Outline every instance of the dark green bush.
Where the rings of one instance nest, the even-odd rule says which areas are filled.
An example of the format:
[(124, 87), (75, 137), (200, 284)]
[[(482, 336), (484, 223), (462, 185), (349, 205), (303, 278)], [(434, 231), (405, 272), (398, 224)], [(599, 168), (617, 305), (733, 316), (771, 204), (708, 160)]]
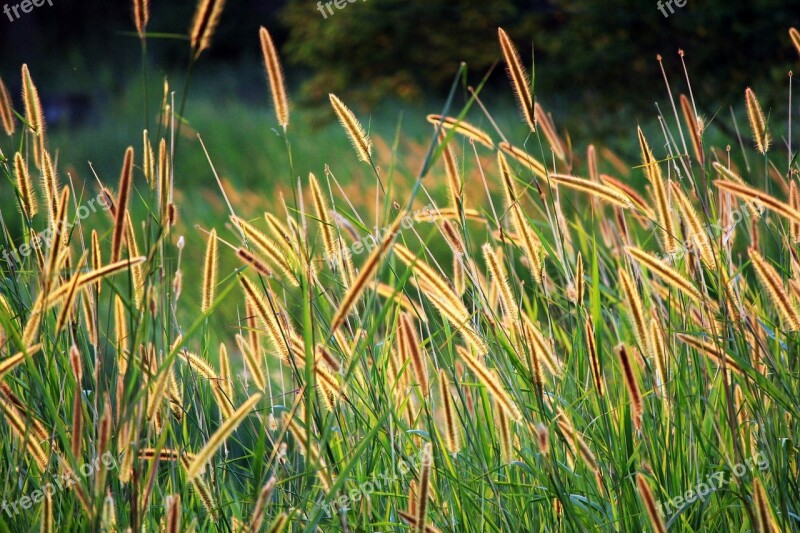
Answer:
[[(799, 24), (796, 6), (782, 0), (758, 0), (734, 3), (722, 0), (692, 0), (665, 19), (655, 0), (646, 3), (639, 0), (528, 0), (378, 0), (356, 1), (324, 18), (310, 0), (289, 0), (281, 15), (290, 35), (284, 51), (289, 61), (309, 68), (312, 74), (304, 88), (304, 98), (319, 102), (328, 92), (351, 93), (351, 98), (363, 97), (369, 102), (386, 95), (415, 98), (426, 89), (444, 89), (461, 61), (468, 61), (475, 80), (500, 57), (495, 30), (501, 24), (513, 37), (530, 65), (532, 44), (536, 49), (537, 87), (551, 95), (584, 96), (600, 106), (614, 100), (622, 107), (630, 104), (649, 105), (662, 94), (653, 91), (663, 85), (655, 54), (661, 53), (675, 83), (685, 86), (677, 51), (683, 47), (696, 96), (713, 95), (720, 105), (743, 94), (744, 87), (757, 79), (782, 83), (787, 73), (775, 65), (786, 65), (795, 53), (787, 36), (788, 27)], [(718, 50), (722, 42), (728, 52), (721, 61)], [(494, 80), (504, 81), (499, 68)]]

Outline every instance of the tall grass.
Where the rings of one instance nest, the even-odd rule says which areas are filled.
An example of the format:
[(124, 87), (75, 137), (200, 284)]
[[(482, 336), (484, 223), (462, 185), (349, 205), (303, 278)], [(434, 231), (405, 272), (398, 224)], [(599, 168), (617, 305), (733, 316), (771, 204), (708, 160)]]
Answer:
[[(24, 66), (25, 118), (0, 166), (19, 202), (19, 212), (2, 212), (3, 219), (22, 217), (22, 235), (4, 234), (11, 261), (4, 263), (0, 304), (2, 343), (0, 363), (2, 531), (54, 530), (386, 531), (710, 530), (800, 531), (798, 468), (800, 260), (798, 254), (797, 160), (767, 143), (775, 127), (748, 89), (746, 100), (754, 142), (726, 151), (709, 145), (689, 99), (681, 99), (682, 116), (658, 117), (665, 127), (658, 136), (638, 131), (642, 157), (611, 174), (616, 158), (599, 159), (592, 145), (585, 162), (531, 94), (520, 58), (503, 30), (499, 34), (530, 137), (513, 138), (489, 115), (486, 130), (463, 121), (481, 93), (479, 87), (462, 110), (454, 107), (460, 72), (444, 110), (428, 118), (434, 126), (429, 147), (408, 156), (419, 172), (410, 184), (399, 178), (400, 148), (373, 141), (362, 117), (333, 94), (330, 99), (363, 170), (360, 197), (346, 195), (333, 161), (323, 169), (304, 168), (292, 153), (292, 129), (277, 54), (265, 29), (260, 33), (288, 163), (274, 171), (293, 194), (262, 219), (245, 220), (220, 179), (220, 194), (231, 210), (231, 223), (200, 234), (206, 247), (190, 248), (178, 231), (205, 223), (181, 208), (174, 192), (174, 140), (180, 120), (171, 102), (157, 110), (170, 126), (145, 135), (144, 154), (131, 147), (124, 154), (118, 191), (105, 190), (107, 214), (83, 223), (84, 193), (55, 168), (34, 81)], [(223, 3), (204, 0), (193, 23), (190, 65), (210, 43)], [(223, 309), (243, 310), (236, 322), (212, 335), (209, 317)], [(144, 42), (146, 21), (139, 1), (135, 25)], [(187, 263), (202, 265), (202, 276), (183, 276)], [(27, 173), (41, 167), (43, 187), (34, 186)], [(683, 140), (681, 121), (692, 133), (691, 154)], [(48, 209), (35, 212), (35, 198), (44, 192)], [(634, 185), (634, 173), (647, 178), (647, 190)], [(202, 306), (186, 304), (186, 292), (195, 293)], [(742, 166), (746, 153), (758, 165)]]

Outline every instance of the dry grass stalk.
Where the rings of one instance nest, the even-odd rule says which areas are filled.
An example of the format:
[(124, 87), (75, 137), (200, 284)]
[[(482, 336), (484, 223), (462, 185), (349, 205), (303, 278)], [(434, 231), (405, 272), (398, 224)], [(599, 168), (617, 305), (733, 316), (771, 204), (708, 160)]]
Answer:
[(199, 0), (190, 31), (190, 40), (195, 59), (205, 50), (210, 47), (211, 41), (218, 25), (225, 2), (225, 0)]
[(29, 219), (33, 217), (38, 211), (38, 203), (29, 172), (28, 167), (21, 153), (17, 152), (14, 157), (14, 173), (16, 180), (16, 184), (20, 199), (23, 214)]
[[(237, 227), (241, 229), (249, 243), (253, 244), (258, 250), (269, 262), (273, 267), (282, 273), (286, 280), (295, 287), (299, 286), (299, 282), (293, 271), (293, 267), (287, 260), (282, 251), (281, 246), (277, 244), (263, 233), (252, 225), (239, 217), (232, 216), (231, 219)], [(239, 256), (246, 260), (248, 258), (240, 253)], [(255, 262), (251, 263), (260, 270)], [(254, 257), (251, 253), (249, 257)]]
[[(402, 520), (409, 524), (410, 528), (415, 531), (417, 530), (417, 526), (418, 522), (414, 514), (411, 510), (407, 511), (398, 510), (398, 515)], [(441, 533), (440, 530), (428, 524), (424, 525), (424, 533)], [(411, 509), (411, 506), (408, 507)]]
[(669, 197), (669, 192), (664, 180), (659, 163), (654, 157), (641, 129), (639, 127), (638, 134), (643, 163), (646, 175), (652, 186), (656, 201), (655, 211), (657, 215), (657, 220), (660, 226), (664, 248), (667, 253), (673, 253), (679, 250), (679, 245), (675, 236), (676, 234), (672, 212), (670, 208)]
[(380, 264), (380, 259), (384, 257), (400, 230), (400, 225), (404, 217), (399, 215), (386, 232), (381, 242), (370, 254), (361, 269), (357, 277), (343, 298), (331, 322), (331, 331), (336, 331), (356, 305), (371, 279), (376, 273)]
[(16, 129), (16, 120), (12, 108), (12, 100), (5, 85), (0, 78), (0, 121), (6, 134), (9, 136), (13, 135)]
[[(121, 271), (130, 269), (134, 265), (144, 262), (147, 257), (141, 256), (126, 259), (111, 263), (98, 269), (94, 269), (86, 273), (80, 275), (80, 280), (78, 286), (79, 289), (93, 283), (98, 283), (105, 278)], [(69, 290), (69, 285), (62, 285), (50, 292), (46, 301), (46, 305), (47, 309), (61, 302)]]
[(59, 314), (56, 324), (56, 334), (60, 333), (66, 324), (71, 315), (72, 317), (75, 300), (79, 296), (78, 286), (80, 279), (78, 272), (83, 266), (85, 255), (79, 262), (76, 268), (76, 272), (72, 276), (68, 284), (69, 288), (62, 305), (62, 309)]
[(367, 163), (371, 163), (372, 159), (371, 155), (372, 145), (371, 140), (353, 113), (338, 97), (333, 94), (329, 94), (329, 99), (334, 110), (341, 124), (349, 136), (358, 156), (359, 159)]
[(534, 111), (536, 122), (541, 128), (542, 131), (547, 139), (554, 154), (559, 160), (564, 161), (566, 160), (566, 151), (562, 142), (557, 133), (551, 117), (547, 114), (538, 102), (534, 106)]
[(519, 310), (513, 294), (506, 270), (497, 253), (489, 243), (485, 243), (482, 247), (484, 257), (492, 280), (497, 284), (499, 297), (504, 316), (513, 325), (517, 324), (519, 320)]
[(753, 501), (756, 513), (756, 519), (755, 530), (759, 533), (771, 533), (780, 531), (780, 528), (775, 524), (770, 507), (769, 500), (763, 484), (760, 479), (756, 477), (753, 482)]
[(418, 481), (418, 496), (415, 505), (416, 533), (421, 533), (425, 531), (425, 525), (427, 518), (428, 501), (430, 496), (431, 489), (430, 484), (431, 468), (433, 459), (432, 454), (432, 446), (429, 442), (424, 445), (422, 457), (424, 457), (421, 466)]
[(800, 32), (795, 27), (789, 28), (789, 34), (790, 38), (794, 45), (799, 55), (800, 53)]
[(38, 467), (39, 471), (43, 474), (47, 471), (47, 467), (49, 463), (49, 456), (42, 447), (37, 436), (30, 431), (29, 426), (25, 420), (24, 412), (10, 403), (0, 399), (0, 407), (10, 428), (24, 444), (26, 450), (28, 455)]
[(584, 331), (593, 379), (599, 396), (603, 397), (605, 387), (602, 372), (600, 366), (598, 352), (596, 344), (594, 326), (590, 315), (587, 314), (585, 324)]
[(667, 403), (668, 399), (666, 393), (666, 385), (668, 378), (668, 360), (666, 340), (659, 322), (654, 316), (651, 320), (650, 329), (657, 375), (655, 380), (657, 385), (656, 390)]
[[(92, 240), (91, 244), (92, 250), (92, 270), (96, 271), (103, 268), (103, 253), (100, 247), (100, 237), (97, 233), (97, 229), (92, 229)], [(102, 284), (99, 281), (93, 285), (94, 293), (99, 295)]]
[(467, 252), (465, 244), (460, 234), (461, 226), (456, 222), (448, 220), (442, 220), (439, 226), (440, 231), (453, 252), (454, 255), (459, 256), (463, 256)]
[(212, 229), (208, 238), (204, 263), (202, 289), (202, 295), (201, 312), (205, 313), (210, 309), (213, 303), (218, 274), (219, 266), (216, 229)]
[(439, 388), (445, 420), (445, 443), (447, 448), (450, 453), (455, 454), (459, 452), (462, 446), (458, 415), (449, 389), (449, 382), (444, 369), (439, 369)]
[(489, 369), (474, 356), (466, 350), (459, 350), (459, 353), (466, 364), (484, 386), (487, 387), (497, 403), (507, 413), (511, 420), (518, 420), (523, 418), (519, 408), (506, 391), (497, 375), (497, 373)]
[(28, 348), (0, 361), (0, 380), (4, 378), (7, 373), (8, 373), (32, 356), (39, 352), (42, 348), (42, 344), (36, 344)]
[[(713, 162), (712, 165), (721, 178), (727, 181), (734, 182), (742, 186), (749, 187), (747, 183), (737, 173), (718, 162)], [(748, 210), (754, 218), (760, 218), (762, 213), (763, 207), (760, 206), (757, 201), (750, 201), (747, 205)], [(721, 212), (719, 217), (723, 220), (728, 220), (730, 215), (729, 212), (727, 217)], [(720, 189), (720, 193), (727, 193), (730, 192), (723, 189)], [(730, 206), (726, 207), (730, 210)]]
[(613, 205), (624, 209), (633, 207), (631, 200), (626, 196), (613, 188), (605, 186), (590, 180), (562, 174), (550, 174), (550, 178), (553, 182), (588, 194), (594, 197), (605, 201)]
[(498, 28), (498, 36), (507, 69), (508, 76), (514, 90), (514, 93), (524, 118), (532, 132), (536, 132), (536, 121), (534, 115), (534, 108), (530, 80), (521, 60), (520, 54), (507, 34), (502, 28)]
[(60, 187), (57, 175), (50, 156), (48, 152), (44, 151), (41, 156), (41, 163), (37, 163), (42, 168), (42, 187), (44, 194), (45, 202), (48, 210), (48, 214), (51, 230), (55, 231), (55, 222), (57, 219), (58, 196)]
[(772, 196), (751, 187), (736, 182), (725, 180), (714, 180), (714, 185), (720, 189), (730, 193), (749, 202), (756, 209), (762, 206), (762, 205), (774, 211), (791, 222), (800, 222), (800, 211), (785, 203), (778, 200)]
[(513, 460), (513, 441), (511, 424), (503, 408), (497, 404), (494, 410), (494, 415), (500, 451), (500, 461), (504, 464), (510, 464)]
[(290, 355), (287, 339), (292, 338), (292, 331), (287, 327), (280, 323), (277, 315), (279, 310), (274, 298), (270, 298), (269, 303), (264, 299), (251, 281), (240, 275), (240, 282), (246, 297), (250, 300), (252, 307), (264, 325), (267, 337), (278, 352), (282, 359), (289, 361)]
[(640, 432), (642, 428), (643, 399), (633, 367), (631, 360), (624, 345), (619, 345), (616, 349), (623, 371), (626, 386), (631, 403), (632, 416), (635, 428)]
[(319, 221), (320, 230), (322, 234), (326, 260), (332, 264), (345, 287), (351, 287), (355, 278), (350, 276), (352, 265), (349, 248), (345, 246), (343, 241), (335, 232), (336, 225), (331, 216), (331, 210), (317, 179), (313, 173), (309, 173), (309, 179), (315, 211)]
[(442, 147), (442, 157), (445, 169), (449, 199), (452, 207), (460, 210), (463, 206), (463, 189), (464, 185), (462, 177), (460, 173), (455, 154), (452, 148), (446, 141), (446, 134), (443, 129), (439, 134), (439, 142)]
[(25, 113), (25, 119), (28, 125), (35, 135), (35, 142), (33, 143), (34, 159), (37, 168), (42, 168), (43, 163), (42, 159), (45, 147), (45, 128), (44, 115), (38, 91), (32, 80), (27, 64), (23, 64), (21, 69), (22, 77), (22, 94)]
[[(137, 307), (141, 305), (144, 299), (145, 283), (145, 273), (142, 264), (135, 264), (131, 266), (131, 272), (133, 281), (134, 295)], [(140, 253), (130, 213), (129, 211), (125, 213), (126, 245), (128, 252), (128, 257), (138, 257)]]
[(262, 26), (259, 31), (262, 53), (269, 80), (272, 97), (278, 124), (282, 126), (286, 130), (289, 124), (289, 106), (282, 67), (278, 57), (277, 50), (267, 29)]
[[(53, 226), (53, 236), (47, 264), (43, 276), (45, 283), (45, 292), (49, 290), (54, 277), (57, 276), (65, 258), (63, 247), (65, 246), (68, 239), (68, 226), (67, 222), (70, 192), (69, 187), (64, 187), (61, 192), (57, 205)], [(69, 286), (61, 285), (65, 295), (70, 291)]]
[(405, 313), (400, 316), (400, 333), (404, 339), (403, 343), (408, 353), (416, 379), (417, 384), (420, 388), (420, 393), (424, 399), (428, 399), (430, 394), (429, 386), (428, 373), (425, 357), (425, 353), (422, 347), (411, 317)]
[(685, 94), (680, 94), (680, 103), (685, 122), (689, 131), (692, 144), (696, 159), (702, 166), (704, 162), (704, 157), (702, 141), (702, 128), (700, 118), (695, 115), (689, 99)]
[(49, 491), (45, 491), (45, 495), (42, 504), (40, 533), (53, 533), (55, 526), (53, 507), (53, 498)]
[(486, 132), (462, 120), (450, 117), (446, 117), (436, 114), (430, 114), (426, 117), (429, 122), (438, 128), (440, 126), (445, 129), (452, 130), (472, 140), (484, 145), (492, 151), (495, 147), (494, 143)]
[(543, 364), (547, 368), (549, 372), (555, 376), (560, 375), (562, 371), (562, 365), (553, 352), (550, 342), (546, 339), (538, 326), (534, 324), (533, 320), (525, 314), (521, 314), (523, 337), (529, 348), (535, 356), (537, 363), (536, 367), (538, 372), (540, 372), (539, 365)]
[(784, 288), (782, 278), (777, 272), (754, 248), (750, 248), (748, 252), (759, 280), (766, 289), (774, 305), (777, 309), (784, 323), (784, 326), (790, 331), (796, 331), (800, 330), (800, 314), (791, 299), (789, 295)]
[(393, 287), (384, 283), (378, 283), (376, 290), (377, 294), (383, 298), (390, 300), (397, 304), (401, 309), (409, 313), (422, 321), (427, 321), (427, 317), (424, 312), (421, 306), (416, 303), (399, 289)]
[(254, 532), (254, 533), (260, 531), (264, 516), (264, 511), (269, 501), (277, 481), (276, 477), (272, 476), (262, 488), (254, 506), (249, 525), (249, 531)]
[(652, 355), (651, 344), (648, 330), (645, 319), (644, 305), (637, 289), (633, 281), (627, 271), (619, 269), (619, 281), (629, 307), (629, 313), (634, 330), (641, 352), (646, 356)]
[(635, 208), (641, 212), (646, 219), (655, 219), (656, 215), (651, 207), (637, 191), (627, 184), (613, 177), (606, 174), (600, 174), (600, 180), (612, 188), (627, 196)]
[[(800, 213), (800, 191), (795, 180), (791, 180), (790, 184), (789, 205)], [(800, 242), (800, 221), (792, 221), (790, 224), (790, 235), (791, 243), (796, 243)]]
[(511, 172), (506, 159), (502, 154), (498, 151), (498, 164), (500, 168), (507, 206), (510, 213), (512, 226), (521, 238), (521, 244), (533, 276), (537, 283), (541, 283), (543, 270), (543, 248), (540, 240), (528, 223), (522, 209)]
[(136, 29), (141, 39), (144, 38), (144, 32), (150, 17), (150, 11), (149, 0), (133, 0), (133, 17)]
[(217, 374), (215, 370), (211, 365), (196, 354), (184, 350), (180, 350), (177, 355), (181, 359), (189, 365), (191, 369), (205, 379), (211, 382), (217, 382), (221, 379)]
[(112, 238), (111, 262), (117, 262), (120, 258), (122, 245), (122, 241), (124, 237), (125, 223), (125, 216), (127, 212), (133, 176), (133, 162), (134, 152), (133, 147), (127, 147), (125, 154), (120, 178), (120, 182), (116, 206), (117, 209), (115, 217), (114, 228)]
[(696, 246), (700, 258), (707, 267), (713, 268), (715, 263), (715, 257), (708, 234), (704, 227), (699, 214), (695, 210), (691, 203), (677, 183), (671, 182), (674, 198), (678, 198), (678, 204), (682, 218), (686, 226), (690, 238)]
[(257, 352), (257, 349), (245, 340), (242, 336), (237, 334), (235, 338), (236, 343), (244, 358), (245, 365), (251, 376), (256, 387), (263, 391), (266, 387), (266, 380), (262, 365), (262, 361)]
[(687, 279), (676, 270), (661, 259), (648, 253), (637, 247), (628, 246), (624, 249), (629, 255), (642, 265), (647, 267), (650, 271), (657, 275), (666, 281), (671, 285), (679, 289), (693, 301), (697, 303), (701, 303), (703, 299), (702, 293)]
[(528, 169), (541, 179), (547, 179), (547, 169), (542, 163), (523, 150), (512, 145), (506, 142), (501, 142), (498, 146), (500, 151), (514, 159), (523, 166)]
[(636, 479), (638, 492), (645, 506), (651, 526), (655, 533), (666, 533), (667, 529), (659, 512), (658, 505), (646, 480), (643, 474), (637, 472)]
[(238, 408), (230, 418), (225, 421), (209, 439), (200, 451), (199, 451), (187, 470), (187, 477), (191, 480), (197, 478), (205, 468), (206, 464), (221, 445), (239, 425), (255, 406), (261, 398), (261, 393), (255, 393)]
[(677, 338), (684, 343), (713, 361), (720, 366), (724, 365), (727, 370), (730, 370), (738, 374), (742, 374), (742, 370), (738, 363), (725, 353), (723, 349), (719, 348), (718, 345), (700, 339), (694, 336), (686, 334), (676, 334)]
[(768, 130), (765, 116), (754, 92), (748, 87), (745, 92), (745, 100), (748, 117), (756, 148), (761, 154), (765, 154), (769, 149), (771, 142), (771, 136)]
[(416, 213), (413, 218), (415, 222), (435, 222), (443, 220), (450, 220), (461, 221), (462, 215), (467, 220), (485, 222), (485, 218), (478, 210), (474, 209), (465, 208), (461, 210), (454, 208), (449, 208), (445, 207), (434, 210), (426, 210), (422, 213)]

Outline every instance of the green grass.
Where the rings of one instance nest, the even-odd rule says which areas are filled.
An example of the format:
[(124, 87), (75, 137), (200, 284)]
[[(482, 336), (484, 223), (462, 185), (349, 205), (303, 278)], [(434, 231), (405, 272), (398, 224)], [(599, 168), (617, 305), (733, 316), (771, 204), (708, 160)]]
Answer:
[[(402, 261), (398, 244), (408, 247), (451, 288), (455, 279), (453, 252), (437, 223), (417, 221), (401, 230), (335, 335), (330, 326), (352, 283), (323, 261), (322, 220), (309, 193), (308, 172), (314, 172), (338, 218), (333, 228), (348, 246), (411, 210), (431, 202), (451, 208), (441, 156), (429, 125), (419, 116), (375, 115), (368, 131), (387, 140), (368, 164), (357, 161), (345, 132), (336, 124), (314, 131), (307, 116), (296, 112), (286, 134), (276, 128), (267, 103), (254, 107), (229, 95), (188, 100), (188, 125), (202, 135), (234, 211), (270, 236), (281, 250), (277, 259), (250, 237), (245, 244), (229, 220), (226, 202), (196, 137), (182, 138), (174, 164), (178, 224), (168, 229), (157, 194), (143, 178), (139, 102), (114, 103), (99, 126), (48, 141), (58, 153), (63, 185), (66, 166), (92, 159), (104, 183), (115, 183), (125, 145), (135, 146), (134, 194), (130, 205), (144, 280), (138, 288), (132, 267), (103, 278), (101, 293), (88, 286), (78, 292), (71, 320), (56, 330), (62, 300), (38, 313), (45, 289), (69, 286), (93, 228), (99, 231), (104, 265), (109, 261), (114, 220), (98, 213), (70, 233), (71, 261), (52, 273), (31, 255), (14, 271), (4, 265), (0, 322), (4, 335), (0, 365), (38, 341), (43, 346), (1, 377), (0, 484), (4, 500), (20, 511), (2, 514), (0, 531), (46, 530), (49, 507), (57, 528), (68, 530), (156, 530), (180, 509), (179, 530), (241, 531), (259, 508), (265, 529), (276, 524), (288, 531), (381, 531), (407, 529), (399, 513), (418, 506), (426, 444), (432, 448), (425, 524), (441, 531), (653, 531), (635, 478), (642, 475), (657, 501), (668, 503), (661, 518), (671, 531), (762, 531), (759, 517), (786, 531), (800, 530), (797, 447), (800, 339), (753, 271), (746, 248), (756, 246), (774, 267), (794, 313), (798, 275), (791, 223), (777, 212), (735, 227), (735, 243), (712, 237), (713, 264), (703, 264), (695, 253), (674, 260), (672, 267), (704, 296), (699, 304), (626, 255), (624, 245), (637, 245), (655, 255), (664, 253), (663, 237), (654, 219), (640, 226), (633, 209), (619, 210), (563, 186), (558, 189), (510, 159), (525, 222), (541, 239), (544, 279), (531, 276), (532, 257), (511, 226), (496, 153), (452, 133), (448, 139), (461, 169), (461, 201), (480, 212), (482, 221), (451, 220), (467, 249), (460, 262), (466, 273), (463, 293), (450, 296), (455, 312), (469, 315), (463, 324), (446, 317), (439, 299), (456, 289), (436, 289), (425, 269)], [(716, 179), (710, 147), (717, 142), (712, 133), (705, 140), (705, 162), (647, 131), (657, 160), (692, 201), (705, 225), (721, 212), (716, 190), (699, 187)], [(632, 311), (620, 285), (619, 268), (631, 273), (648, 322), (653, 318), (665, 333), (666, 375), (659, 379), (651, 344), (639, 342)], [(548, 140), (526, 131), (504, 103), (493, 118), (508, 141), (549, 162)], [(213, 452), (198, 479), (188, 479), (187, 468), (237, 407), (258, 392), (264, 395)], [(788, 202), (779, 181), (765, 174), (769, 161), (785, 172), (782, 146), (762, 157), (746, 147), (753, 170), (744, 180)], [(398, 340), (398, 325), (404, 309), (416, 332), (430, 390), (422, 390), (410, 353)], [(269, 376), (266, 390), (257, 389), (234, 339), (236, 333), (259, 342), (258, 362)], [(3, 221), (16, 221), (17, 246), (48, 226), (44, 212), (29, 219), (4, 204)], [(448, 450), (438, 370), (444, 370), (462, 446)], [(25, 500), (69, 469), (78, 473), (78, 485), (54, 491), (50, 504)], [(705, 339), (742, 371), (735, 374), (681, 340), (679, 333)], [(194, 226), (219, 231), (220, 270), (204, 276), (205, 235)], [(509, 302), (483, 261), (483, 243), (498, 251), (508, 280)], [(249, 326), (239, 276), (254, 282), (262, 310)], [(274, 274), (269, 277), (244, 264), (226, 243), (255, 252)], [(624, 345), (643, 404), (639, 417), (617, 348)], [(637, 158), (624, 178), (653, 205), (640, 164)], [(266, 227), (264, 209), (296, 228), (288, 241)], [(591, 318), (604, 393), (598, 391), (585, 324)], [(550, 350), (562, 368), (536, 379), (535, 362)], [(744, 320), (736, 320), (723, 281), (735, 277)], [(574, 154), (555, 169), (588, 177), (588, 165)], [(674, 503), (700, 482), (716, 486), (701, 501)], [(19, 146), (30, 155), (32, 132), (18, 133), (3, 147), (6, 155)], [(503, 435), (503, 395), (521, 415)], [(81, 466), (109, 453), (114, 465), (82, 475)], [(199, 300), (207, 280), (216, 288), (213, 307), (202, 313)], [(73, 197), (93, 188), (88, 171), (78, 169)], [(230, 398), (218, 349), (223, 342), (231, 358)], [(758, 515), (756, 478), (766, 487), (768, 518)], [(184, 348), (211, 365), (212, 377), (186, 362)], [(322, 346), (342, 365), (338, 372), (315, 357)], [(150, 449), (173, 450), (185, 460), (140, 456)], [(468, 117), (499, 141), (500, 137), (473, 107)], [(453, 117), (463, 110), (453, 95), (443, 107)], [(79, 353), (81, 382), (70, 365), (70, 350)], [(395, 290), (394, 298), (377, 295), (377, 280)], [(352, 258), (360, 272), (367, 268), (367, 252)], [(10, 166), (1, 164), (10, 191), (15, 182)], [(276, 480), (267, 500), (257, 505), (263, 487)], [(742, 169), (742, 152), (734, 145), (732, 157)], [(288, 274), (275, 267), (281, 257), (289, 262)], [(342, 185), (343, 193), (323, 167), (326, 163)], [(288, 361), (279, 357), (287, 343), (293, 347)], [(600, 160), (600, 172), (616, 172), (608, 162)], [(579, 284), (585, 288), (582, 299), (571, 298)], [(487, 353), (468, 351), (483, 342)], [(174, 276), (181, 270), (180, 298)], [(575, 277), (582, 257), (584, 277)]]

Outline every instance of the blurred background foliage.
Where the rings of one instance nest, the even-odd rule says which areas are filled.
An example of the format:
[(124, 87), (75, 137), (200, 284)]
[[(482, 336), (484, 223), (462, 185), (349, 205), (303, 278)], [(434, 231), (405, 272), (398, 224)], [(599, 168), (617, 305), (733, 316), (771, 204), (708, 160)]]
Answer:
[[(756, 79), (767, 82), (786, 80), (785, 64), (793, 58), (786, 30), (798, 22), (800, 2), (781, 0), (754, 0), (747, 2), (692, 0), (666, 19), (652, 0), (491, 0), (356, 0), (324, 18), (313, 0), (229, 0), (204, 68), (210, 73), (214, 64), (251, 66), (258, 61), (257, 28), (266, 24), (279, 44), (296, 89), (295, 100), (301, 104), (319, 104), (330, 91), (370, 108), (388, 97), (420, 102), (426, 95), (442, 95), (461, 61), (468, 62), (471, 83), (476, 83), (500, 59), (496, 39), (496, 26), (503, 26), (517, 42), (529, 65), (535, 45), (537, 91), (610, 109), (653, 104), (650, 89), (658, 87), (661, 75), (654, 57), (661, 52), (676, 81), (682, 77), (676, 51), (684, 48), (696, 98), (712, 96), (716, 105), (725, 105), (724, 99), (740, 97), (744, 86)], [(138, 73), (131, 69), (138, 64), (138, 43), (132, 31), (129, 2), (73, 1), (54, 0), (54, 7), (45, 5), (13, 22), (0, 18), (1, 73), (8, 84), (17, 84), (18, 65), (24, 61), (36, 66), (35, 77), (52, 89), (97, 94), (120, 92)], [(174, 2), (156, 1), (152, 3), (150, 58), (152, 64), (179, 70), (186, 66), (188, 45), (184, 39), (195, 7), (193, 1)], [(505, 83), (497, 68), (490, 83)], [(719, 45), (723, 43), (729, 52), (720, 60)]]

